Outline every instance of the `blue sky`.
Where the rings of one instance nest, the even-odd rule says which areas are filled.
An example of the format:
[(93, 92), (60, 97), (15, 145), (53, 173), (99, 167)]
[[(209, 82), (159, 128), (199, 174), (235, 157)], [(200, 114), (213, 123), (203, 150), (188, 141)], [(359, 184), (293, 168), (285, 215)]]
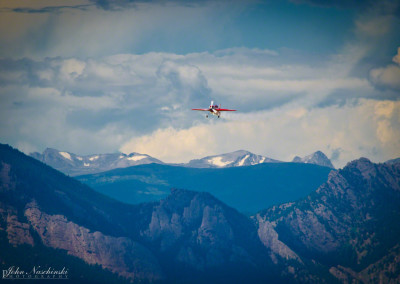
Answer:
[[(87, 0), (57, 1), (42, 0), (0, 1), (0, 135), (2, 143), (9, 143), (25, 152), (42, 151), (47, 147), (83, 154), (123, 151), (145, 153), (168, 162), (182, 162), (209, 155), (244, 149), (273, 158), (289, 161), (296, 155), (303, 156), (322, 149), (337, 167), (342, 167), (350, 160), (365, 156), (378, 163), (400, 155), (400, 1), (325, 1), (309, 0), (275, 1), (94, 1)], [(207, 106), (212, 99), (217, 103), (240, 110), (217, 119), (205, 119), (202, 113), (192, 112), (191, 108)]]

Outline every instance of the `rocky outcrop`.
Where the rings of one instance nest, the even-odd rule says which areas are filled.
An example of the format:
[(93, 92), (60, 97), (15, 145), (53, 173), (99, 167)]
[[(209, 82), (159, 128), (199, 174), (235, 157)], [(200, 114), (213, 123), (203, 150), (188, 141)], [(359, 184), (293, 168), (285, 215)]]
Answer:
[(128, 238), (122, 237), (113, 237), (105, 235), (98, 231), (93, 232), (68, 220), (65, 216), (59, 215), (50, 215), (41, 211), (35, 201), (27, 204), (25, 215), (33, 228), (39, 235), (43, 244), (49, 247), (66, 250), (69, 254), (82, 259), (89, 264), (99, 264), (104, 268), (126, 278), (134, 279), (144, 279), (152, 281), (162, 279), (164, 276), (157, 260), (148, 249)]
[[(393, 263), (388, 266), (381, 265), (380, 258), (389, 255), (396, 259), (400, 258), (400, 254), (393, 253), (393, 248), (399, 245), (398, 237), (400, 229), (400, 164), (373, 164), (368, 159), (362, 158), (348, 164), (344, 169), (330, 173), (328, 181), (315, 192), (303, 200), (293, 203), (275, 206), (257, 215), (259, 230), (259, 235), (265, 245), (273, 247), (272, 251), (284, 258), (306, 261), (315, 261), (326, 268), (334, 276), (344, 283), (350, 283), (353, 279), (363, 281), (367, 283), (393, 269)], [(292, 256), (297, 253), (298, 259)]]
[(7, 232), (7, 237), (8, 241), (11, 245), (15, 247), (19, 245), (26, 244), (33, 246), (34, 244), (33, 238), (29, 230), (30, 227), (28, 223), (25, 223), (18, 220), (17, 211), (11, 207), (1, 202), (0, 203), (0, 230)]
[(171, 195), (154, 206), (150, 221), (141, 232), (146, 242), (150, 242), (162, 252), (172, 254), (175, 261), (186, 264), (200, 270), (210, 267), (232, 263), (242, 263), (254, 265), (256, 261), (256, 255), (265, 252), (256, 234), (256, 229), (250, 220), (233, 209), (225, 205), (207, 193), (199, 193), (178, 189), (171, 189)]
[(399, 272), (400, 268), (400, 246), (396, 244), (396, 246), (389, 250), (389, 252), (383, 257), (374, 263), (370, 264), (367, 268), (364, 269), (359, 272), (357, 272), (347, 267), (344, 267), (340, 265), (330, 268), (328, 271), (343, 283), (353, 283), (357, 282), (369, 284), (380, 283), (400, 283), (400, 276)]
[(257, 216), (257, 221), (259, 225), (258, 232), (259, 237), (265, 247), (269, 248), (271, 251), (271, 259), (275, 262), (273, 263), (278, 263), (277, 256), (278, 256), (286, 260), (290, 260), (292, 259), (301, 262), (301, 260), (297, 254), (281, 241), (279, 239), (279, 234), (275, 231), (276, 223), (267, 221), (263, 218), (261, 216)]

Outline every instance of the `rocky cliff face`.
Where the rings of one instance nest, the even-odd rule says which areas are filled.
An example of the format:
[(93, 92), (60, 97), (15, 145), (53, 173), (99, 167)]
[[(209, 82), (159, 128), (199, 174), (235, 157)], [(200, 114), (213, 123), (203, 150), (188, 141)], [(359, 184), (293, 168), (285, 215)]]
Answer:
[(170, 196), (156, 204), (152, 210), (150, 222), (141, 229), (141, 234), (146, 242), (151, 243), (153, 247), (158, 247), (160, 252), (170, 255), (178, 262), (183, 263), (198, 270), (203, 270), (208, 267), (214, 267), (230, 263), (237, 264), (256, 265), (258, 258), (266, 252), (257, 236), (256, 228), (250, 220), (235, 210), (225, 205), (207, 193), (198, 193), (185, 190), (173, 189)]
[(192, 283), (195, 279), (200, 283), (254, 283), (271, 277), (278, 282), (285, 278), (276, 275), (269, 257), (269, 248), (264, 246), (258, 237), (256, 225), (247, 217), (216, 199), (208, 193), (202, 193), (179, 189), (172, 189), (170, 194), (166, 199), (154, 204), (146, 215), (152, 217), (140, 226), (141, 242), (155, 250), (169, 278), (184, 283)]
[(331, 173), (327, 182), (320, 187), (317, 191), (299, 202), (275, 206), (257, 215), (257, 219), (259, 226), (259, 235), (266, 245), (272, 244), (272, 254), (283, 259), (293, 259), (298, 261), (299, 267), (302, 267), (301, 262), (311, 261), (320, 264), (334, 276), (344, 282), (354, 279), (372, 281), (384, 276), (388, 271), (398, 269), (397, 261), (389, 264), (388, 255), (396, 258), (400, 257), (398, 253), (400, 226), (400, 165), (373, 164), (368, 159), (362, 158), (347, 165), (344, 169)]
[(78, 225), (70, 221), (63, 215), (50, 215), (41, 211), (37, 204), (33, 201), (26, 205), (25, 215), (29, 224), (23, 224), (32, 227), (39, 236), (44, 245), (53, 248), (65, 250), (70, 254), (79, 258), (90, 264), (97, 264), (123, 277), (133, 279), (146, 279), (152, 281), (164, 278), (164, 276), (157, 260), (148, 249), (126, 237), (114, 237), (106, 235), (98, 231), (92, 232), (86, 228)]
[[(61, 250), (89, 264), (95, 264), (126, 279), (135, 280), (157, 281), (166, 278), (157, 259), (150, 250), (132, 239), (127, 232), (123, 233), (124, 220), (112, 214), (108, 214), (103, 211), (107, 207), (115, 212), (122, 209), (127, 216), (131, 215), (135, 208), (127, 207), (101, 196), (85, 187), (45, 166), (18, 153), (1, 147), (0, 177), (0, 229), (1, 241), (5, 242), (16, 248), (22, 245), (28, 245), (28, 247), (46, 247)], [(0, 259), (4, 262), (5, 255), (0, 254)], [(17, 163), (21, 158), (25, 162), (22, 164)], [(79, 220), (87, 225), (86, 226), (78, 224)], [(85, 200), (86, 194), (90, 196), (89, 200)], [(1, 243), (1, 247), (7, 247), (7, 244)], [(23, 259), (27, 256), (20, 255), (19, 259)], [(45, 179), (44, 184), (40, 182), (43, 177)], [(118, 205), (120, 209), (113, 206)]]

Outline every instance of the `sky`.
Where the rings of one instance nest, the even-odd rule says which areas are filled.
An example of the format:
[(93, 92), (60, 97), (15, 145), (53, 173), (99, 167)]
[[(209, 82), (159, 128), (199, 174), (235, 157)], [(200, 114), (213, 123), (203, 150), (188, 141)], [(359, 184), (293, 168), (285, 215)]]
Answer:
[[(148, 154), (165, 162), (187, 162), (192, 159), (243, 149), (278, 160), (291, 161), (296, 155), (304, 156), (321, 149), (336, 167), (343, 167), (350, 161), (364, 156), (378, 163), (400, 156), (400, 1), (342, 1), (300, 0), (243, 1), (207, 0), (202, 1), (50, 0), (0, 0), (0, 140), (26, 153), (43, 151), (47, 147), (82, 155), (119, 152)], [(209, 106), (211, 100), (223, 107), (238, 109), (233, 113), (224, 113), (219, 119), (215, 117), (205, 118), (204, 113), (190, 110)]]

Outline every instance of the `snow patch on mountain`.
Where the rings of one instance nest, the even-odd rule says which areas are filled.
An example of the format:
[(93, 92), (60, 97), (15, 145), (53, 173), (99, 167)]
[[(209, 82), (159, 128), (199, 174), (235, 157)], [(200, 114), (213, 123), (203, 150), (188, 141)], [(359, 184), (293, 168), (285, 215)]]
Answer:
[(157, 163), (163, 164), (163, 162), (150, 156), (144, 154), (132, 153), (128, 155), (120, 153), (106, 154), (99, 154), (82, 156), (54, 149), (48, 148), (41, 154), (36, 152), (29, 154), (33, 157), (66, 174), (73, 176), (97, 173), (110, 170), (117, 168), (123, 168), (142, 164)]
[(60, 155), (67, 159), (72, 161), (71, 155), (69, 153), (65, 152), (59, 152)]
[(136, 156), (129, 157), (126, 159), (133, 161), (138, 161), (146, 158), (149, 156), (141, 155), (134, 155)]
[(209, 159), (208, 162), (209, 163), (212, 165), (214, 165), (220, 167), (224, 167), (232, 163), (232, 161), (228, 161), (226, 162), (222, 161), (223, 157), (216, 157)]
[[(246, 155), (238, 164), (238, 166), (243, 166), (245, 161), (246, 161), (247, 157), (248, 159), (250, 155)], [(266, 158), (262, 159), (265, 160), (265, 159)]]

